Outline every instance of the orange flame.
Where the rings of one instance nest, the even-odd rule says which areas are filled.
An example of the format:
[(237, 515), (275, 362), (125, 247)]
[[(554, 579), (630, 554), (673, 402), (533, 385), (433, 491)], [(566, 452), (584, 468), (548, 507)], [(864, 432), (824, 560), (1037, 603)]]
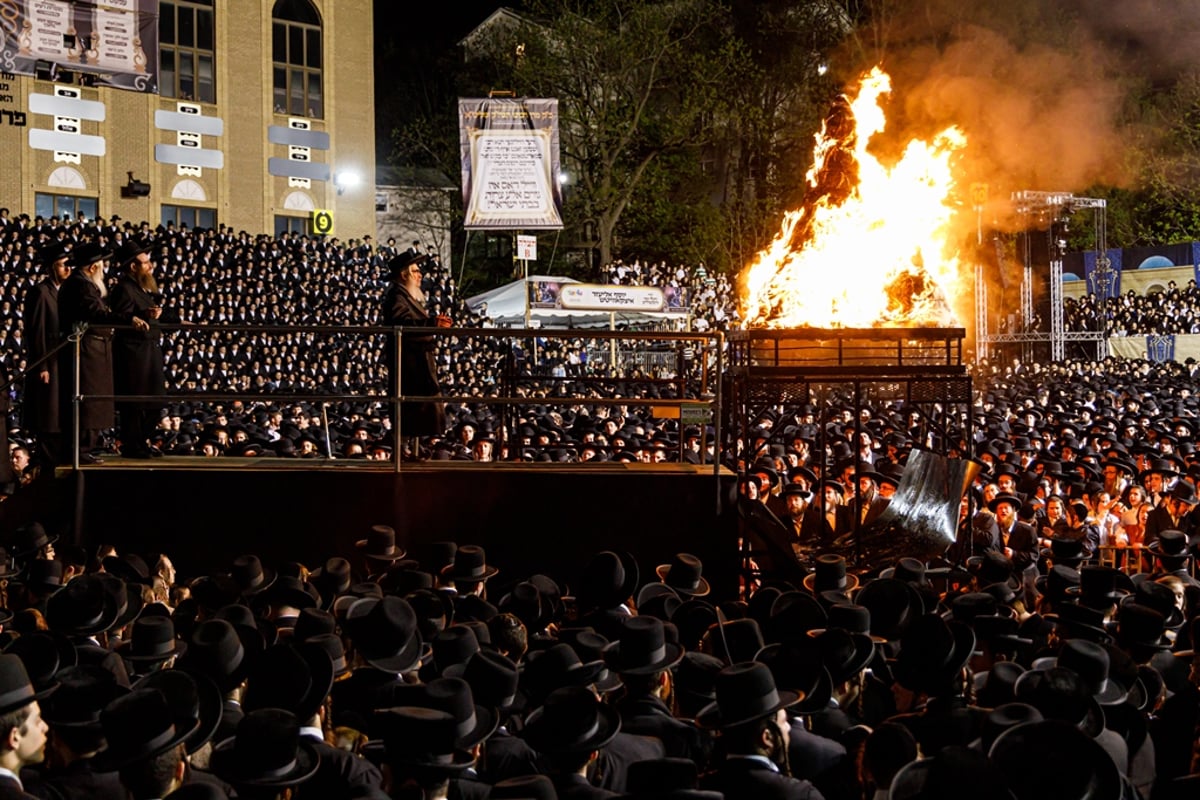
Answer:
[[(750, 327), (793, 328), (959, 326), (950, 304), (964, 287), (957, 255), (948, 245), (955, 208), (950, 204), (955, 186), (951, 158), (966, 146), (966, 138), (955, 126), (945, 129), (930, 142), (913, 139), (893, 166), (885, 166), (867, 151), (871, 138), (885, 128), (885, 115), (879, 98), (890, 91), (890, 77), (877, 67), (862, 79), (857, 96), (847, 99), (854, 128), (841, 137), (831, 132), (828, 120), (816, 138), (814, 165), (805, 177), (818, 196), (810, 207), (786, 213), (780, 234), (743, 274), (743, 318)], [(846, 188), (847, 172), (852, 180), (857, 170), (857, 182)]]

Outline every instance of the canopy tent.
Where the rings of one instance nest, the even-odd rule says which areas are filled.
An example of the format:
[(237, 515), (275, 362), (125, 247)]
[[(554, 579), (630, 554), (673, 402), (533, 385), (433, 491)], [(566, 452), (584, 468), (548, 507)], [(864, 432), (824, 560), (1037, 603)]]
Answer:
[[(686, 318), (686, 312), (658, 312), (570, 310), (558, 308), (535, 308), (530, 309), (531, 326), (535, 327), (554, 328), (607, 328), (612, 324), (629, 326), (667, 320), (679, 321)], [(478, 313), (486, 302), (486, 315), (499, 327), (520, 327), (524, 325), (526, 309), (527, 284), (544, 282), (568, 284), (581, 282), (568, 277), (531, 275), (526, 279), (519, 279), (467, 299), (466, 304), (473, 313)]]

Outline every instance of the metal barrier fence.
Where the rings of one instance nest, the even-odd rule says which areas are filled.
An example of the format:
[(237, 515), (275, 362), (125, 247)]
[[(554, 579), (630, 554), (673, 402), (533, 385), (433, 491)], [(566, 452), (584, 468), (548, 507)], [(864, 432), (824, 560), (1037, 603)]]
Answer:
[[(79, 406), (88, 401), (155, 404), (170, 411), (188, 405), (214, 421), (254, 418), (262, 412), (285, 415), (288, 424), (300, 424), (324, 446), (321, 456), (337, 460), (333, 429), (348, 420), (379, 419), (384, 434), (393, 440), (392, 464), (401, 470), (405, 433), (400, 426), (402, 403), (439, 402), (452, 410), (497, 420), (497, 454), (511, 461), (522, 459), (520, 429), (525, 420), (567, 411), (603, 415), (603, 409), (618, 409), (648, 420), (673, 420), (679, 435), (687, 424), (700, 426), (702, 453), (721, 439), (721, 375), (724, 368), (723, 333), (649, 333), (536, 329), (310, 326), (163, 326), (164, 368), (170, 388), (165, 394), (83, 394), (78, 390), (81, 332), (59, 346), (72, 348), (72, 374), (59, 377), (73, 387), (69, 430), (74, 432), (71, 463), (79, 469)], [(389, 372), (398, 376), (406, 339), (437, 337), (436, 360), (441, 393), (437, 396), (406, 394), (401, 380), (389, 385)], [(390, 335), (397, 340), (395, 363), (386, 364)], [(9, 386), (41, 368), (41, 362), (29, 365)], [(684, 436), (678, 435), (676, 459), (683, 458)]]

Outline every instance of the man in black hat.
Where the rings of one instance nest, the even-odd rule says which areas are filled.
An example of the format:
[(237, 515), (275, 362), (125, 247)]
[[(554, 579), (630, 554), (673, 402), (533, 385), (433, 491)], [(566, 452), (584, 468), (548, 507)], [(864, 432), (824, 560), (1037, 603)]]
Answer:
[(54, 464), (60, 456), (58, 449), (62, 421), (60, 416), (58, 359), (49, 355), (61, 340), (58, 310), (58, 290), (70, 274), (67, 250), (62, 244), (54, 243), (42, 249), (37, 256), (47, 276), (25, 294), (22, 320), (26, 358), (31, 368), (36, 362), (41, 362), (26, 380), (25, 389), (23, 426), (37, 436), (37, 456), (41, 464)]
[(664, 622), (652, 617), (639, 616), (628, 619), (618, 640), (609, 644), (602, 653), (608, 669), (618, 674), (625, 685), (625, 698), (618, 704), (624, 732), (656, 737), (662, 741), (667, 755), (701, 761), (705, 755), (704, 741), (698, 728), (673, 716), (668, 705), (672, 689), (670, 669), (683, 658), (683, 648), (678, 644), (667, 640)]
[[(80, 460), (84, 463), (97, 463), (101, 461), (91, 451), (100, 444), (101, 432), (113, 426), (115, 411), (113, 400), (102, 398), (114, 396), (112, 341), (112, 329), (101, 326), (130, 325), (144, 333), (150, 329), (148, 321), (130, 312), (118, 312), (109, 305), (105, 274), (109, 253), (98, 244), (88, 243), (76, 247), (72, 252), (73, 273), (63, 282), (59, 292), (59, 330), (63, 337), (74, 335), (77, 327), (87, 325), (79, 341), (79, 393), (89, 397), (79, 408), (79, 436)], [(75, 348), (65, 347), (60, 352), (59, 362), (60, 376), (73, 376), (75, 368)], [(60, 380), (60, 408), (71, 408), (76, 389), (73, 380)]]
[[(179, 314), (174, 311), (164, 311), (157, 281), (154, 274), (155, 265), (149, 254), (151, 243), (128, 240), (114, 258), (121, 273), (109, 299), (114, 312), (131, 314), (148, 322), (150, 330), (119, 330), (114, 337), (114, 386), (119, 395), (164, 395), (166, 390), (159, 323), (180, 323)], [(152, 403), (125, 401), (118, 404), (122, 457), (143, 458), (162, 454), (148, 443), (148, 439), (156, 424), (158, 408)]]
[(111, 672), (96, 665), (77, 665), (61, 670), (55, 677), (59, 688), (46, 699), (42, 715), (51, 727), (48, 748), (53, 755), (47, 760), (51, 765), (45, 775), (45, 781), (55, 794), (67, 800), (98, 798), (102, 800), (125, 800), (126, 793), (116, 773), (96, 771), (92, 763), (97, 753), (107, 746), (99, 716), (110, 701), (127, 693), (128, 689), (119, 685)]
[[(426, 297), (422, 289), (422, 268), (427, 262), (426, 257), (416, 254), (402, 254), (389, 261), (390, 282), (382, 301), (382, 320), (384, 325), (394, 327), (450, 327), (450, 317), (431, 317), (426, 306)], [(390, 396), (394, 397), (400, 392), (415, 396), (434, 396), (441, 393), (436, 371), (435, 356), (437, 337), (431, 334), (409, 334), (399, 343), (395, 337), (389, 337), (386, 353)], [(444, 434), (446, 428), (443, 405), (437, 401), (406, 403), (402, 405), (398, 428), (399, 434), (410, 439), (410, 456), (417, 457), (416, 437)]]
[(1154, 543), (1162, 531), (1171, 530), (1181, 530), (1190, 537), (1196, 533), (1199, 526), (1194, 511), (1200, 500), (1193, 485), (1186, 480), (1181, 479), (1163, 497), (1161, 503), (1148, 514), (1142, 541), (1143, 545), (1148, 546)]
[(797, 692), (777, 690), (771, 671), (766, 665), (756, 662), (735, 664), (725, 668), (718, 674), (715, 685), (716, 701), (701, 711), (696, 720), (702, 727), (720, 730), (725, 757), (705, 784), (705, 788), (721, 791), (727, 800), (821, 800), (822, 795), (810, 782), (789, 776), (787, 767), (790, 730), (786, 709), (800, 700)]
[(40, 763), (44, 760), (48, 726), (42, 719), (38, 699), (47, 695), (49, 690), (36, 693), (20, 658), (16, 655), (0, 654), (0, 800), (15, 798), (31, 798), (35, 796), (25, 792), (18, 773), (27, 765)]

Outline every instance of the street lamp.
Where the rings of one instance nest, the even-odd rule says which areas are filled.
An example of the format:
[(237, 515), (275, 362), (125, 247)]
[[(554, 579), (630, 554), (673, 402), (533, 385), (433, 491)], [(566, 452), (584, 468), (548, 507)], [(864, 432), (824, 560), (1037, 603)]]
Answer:
[(341, 171), (334, 174), (334, 183), (339, 196), (343, 195), (347, 189), (356, 187), (361, 184), (361, 177), (357, 171)]

